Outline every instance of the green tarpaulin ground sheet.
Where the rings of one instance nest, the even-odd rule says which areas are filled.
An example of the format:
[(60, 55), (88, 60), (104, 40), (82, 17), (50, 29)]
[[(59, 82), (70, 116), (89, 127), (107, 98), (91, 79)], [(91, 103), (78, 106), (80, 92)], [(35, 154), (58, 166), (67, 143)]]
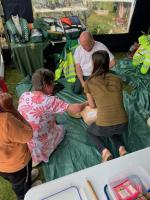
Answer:
[[(129, 153), (150, 146), (150, 129), (147, 124), (147, 119), (150, 115), (150, 108), (149, 104), (150, 100), (150, 74), (145, 75), (141, 75), (138, 68), (134, 68), (131, 63), (131, 61), (127, 59), (124, 59), (119, 61), (114, 69), (114, 73), (119, 74), (126, 83), (125, 84), (123, 95), (124, 95), (124, 102), (125, 108), (128, 114), (128, 131), (124, 133), (122, 137), (126, 147)], [(62, 142), (50, 157), (49, 162), (41, 164), (44, 174), (45, 180), (49, 181), (83, 169), (97, 164), (101, 163), (101, 157), (97, 149), (89, 140), (86, 132), (87, 126), (81, 119), (77, 119), (71, 118), (66, 112), (62, 115), (57, 116), (57, 123), (63, 124), (66, 131), (64, 140)], [(76, 95), (71, 92), (71, 86), (62, 79), (61, 78), (61, 83), (65, 84), (65, 89), (58, 93), (57, 96), (66, 101), (71, 103), (76, 102), (81, 102), (84, 100), (84, 96), (80, 95)], [(109, 147), (112, 152), (114, 157), (119, 156), (117, 151), (109, 139), (104, 139), (104, 141)]]

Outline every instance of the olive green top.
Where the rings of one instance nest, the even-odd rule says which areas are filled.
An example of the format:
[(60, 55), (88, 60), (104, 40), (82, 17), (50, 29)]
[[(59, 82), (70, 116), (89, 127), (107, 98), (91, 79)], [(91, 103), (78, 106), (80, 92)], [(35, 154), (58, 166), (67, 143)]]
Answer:
[(115, 75), (109, 73), (104, 76), (101, 76), (93, 77), (85, 82), (85, 85), (84, 92), (87, 93), (91, 94), (94, 99), (96, 106), (98, 110), (97, 116), (96, 125), (103, 126), (110, 126), (120, 124), (127, 122), (127, 115), (125, 111), (123, 103), (123, 99), (122, 88), (123, 84), (121, 79)]

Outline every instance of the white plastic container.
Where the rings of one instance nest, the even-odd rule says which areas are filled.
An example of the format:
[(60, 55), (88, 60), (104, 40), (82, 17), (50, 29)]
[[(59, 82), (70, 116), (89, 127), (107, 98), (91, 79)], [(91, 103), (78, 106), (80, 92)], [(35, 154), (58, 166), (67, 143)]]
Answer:
[[(150, 189), (150, 176), (143, 168), (139, 167), (135, 168), (137, 169), (126, 169), (126, 170), (121, 172), (121, 173), (113, 175), (108, 181), (108, 186), (111, 197), (112, 195), (113, 200), (118, 200), (118, 199), (113, 189), (114, 185), (115, 187), (116, 182), (121, 182), (129, 177), (136, 175), (141, 181), (143, 185), (146, 190), (146, 191), (143, 192), (149, 191), (148, 190)], [(133, 182), (134, 184), (134, 179)]]
[(82, 198), (80, 192), (76, 186), (72, 186), (67, 188), (66, 188), (62, 190), (57, 190), (59, 191), (55, 193), (50, 195), (46, 198), (40, 200), (82, 200)]

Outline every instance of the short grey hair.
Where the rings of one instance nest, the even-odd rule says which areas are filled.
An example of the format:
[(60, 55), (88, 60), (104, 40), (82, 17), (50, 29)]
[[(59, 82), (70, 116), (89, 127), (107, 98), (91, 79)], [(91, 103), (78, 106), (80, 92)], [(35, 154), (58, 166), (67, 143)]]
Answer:
[(32, 83), (33, 89), (37, 91), (41, 91), (43, 90), (45, 85), (49, 85), (53, 84), (54, 80), (54, 73), (51, 71), (47, 69), (42, 68), (37, 70), (36, 70), (33, 75), (32, 78)]

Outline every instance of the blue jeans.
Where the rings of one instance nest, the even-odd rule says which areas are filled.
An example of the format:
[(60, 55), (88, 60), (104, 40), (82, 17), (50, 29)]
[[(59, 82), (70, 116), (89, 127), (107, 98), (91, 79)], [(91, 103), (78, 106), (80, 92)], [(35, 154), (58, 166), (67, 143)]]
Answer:
[[(76, 94), (81, 94), (83, 92), (83, 88), (79, 79), (77, 77), (76, 81), (72, 86), (72, 91)], [(83, 79), (84, 81), (88, 79), (89, 76), (83, 76)]]

